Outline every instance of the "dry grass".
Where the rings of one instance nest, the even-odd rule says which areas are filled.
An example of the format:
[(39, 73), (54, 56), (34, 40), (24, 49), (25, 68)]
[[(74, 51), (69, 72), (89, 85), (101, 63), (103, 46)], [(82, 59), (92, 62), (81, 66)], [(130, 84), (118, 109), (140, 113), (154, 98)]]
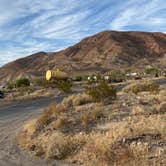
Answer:
[(37, 120), (37, 123), (38, 129), (42, 130), (44, 127), (48, 126), (51, 122), (56, 120), (59, 117), (57, 116), (61, 116), (61, 120), (60, 118), (58, 123), (60, 124), (61, 121), (61, 124), (63, 120), (64, 122), (64, 117), (62, 118), (61, 114), (64, 114), (65, 110), (66, 112), (66, 107), (62, 104), (51, 104), (43, 113)]
[[(77, 163), (86, 166), (107, 166), (114, 165), (121, 166), (128, 165), (126, 166), (141, 165), (158, 165), (159, 162), (162, 166), (166, 164), (166, 116), (166, 105), (164, 97), (166, 94), (163, 89), (158, 95), (147, 92), (142, 92), (136, 95), (134, 94), (130, 95), (126, 93), (120, 93), (117, 101), (109, 105), (105, 105), (100, 103), (93, 103), (91, 99), (87, 96), (85, 94), (73, 95), (65, 99), (59, 104), (49, 106), (42, 116), (24, 126), (23, 130), (19, 138), (19, 142), (24, 148), (28, 148), (33, 151), (38, 155), (43, 157)], [(39, 118), (42, 123), (42, 130), (38, 131)]]
[[(148, 156), (150, 155), (150, 149), (146, 140), (148, 137), (154, 137), (161, 134), (161, 140), (164, 140), (166, 137), (166, 124), (164, 120), (164, 117), (160, 116), (155, 116), (147, 118), (143, 116), (139, 118), (133, 117), (134, 118), (129, 117), (127, 121), (118, 123), (112, 123), (109, 130), (105, 133), (100, 133), (102, 132), (97, 133), (95, 132), (89, 135), (87, 142), (83, 149), (81, 152), (74, 157), (77, 158), (88, 165), (96, 163), (97, 166), (101, 166), (102, 164), (106, 166), (113, 165), (124, 165), (124, 163), (128, 165), (139, 165), (139, 163), (145, 165), (149, 164)], [(158, 155), (156, 151), (155, 155)]]
[(162, 102), (158, 107), (159, 112), (162, 113), (166, 113), (166, 102)]
[(65, 157), (70, 154), (70, 153), (73, 149), (72, 148), (72, 143), (69, 138), (65, 136), (65, 135), (61, 133), (56, 133), (56, 132), (54, 133), (50, 136), (48, 142), (49, 140), (49, 143), (46, 150), (46, 158), (61, 159)]
[(82, 105), (92, 102), (92, 98), (88, 95), (84, 93), (82, 94), (76, 94), (72, 95), (67, 98), (65, 98), (62, 102), (62, 104), (66, 106), (66, 107), (70, 107)]
[(159, 85), (156, 83), (149, 81), (145, 82), (137, 83), (133, 83), (124, 88), (123, 91), (128, 93), (130, 92), (136, 94), (140, 93), (138, 92), (143, 92), (148, 91), (152, 93), (156, 93), (155, 94), (159, 93)]
[(81, 114), (80, 119), (81, 126), (82, 125), (87, 126), (88, 124), (93, 122), (97, 120), (97, 119), (101, 119), (103, 115), (101, 108), (97, 109), (93, 109), (92, 111), (87, 111)]
[(68, 125), (69, 121), (67, 117), (66, 116), (63, 116), (59, 117), (55, 122), (54, 121), (52, 125), (53, 129), (59, 129), (67, 125)]

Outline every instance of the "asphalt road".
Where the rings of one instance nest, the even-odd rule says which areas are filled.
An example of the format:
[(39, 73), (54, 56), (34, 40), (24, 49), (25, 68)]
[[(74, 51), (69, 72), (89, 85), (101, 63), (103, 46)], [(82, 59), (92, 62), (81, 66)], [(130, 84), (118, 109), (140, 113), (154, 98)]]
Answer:
[[(3, 118), (7, 118), (9, 119), (14, 116), (18, 116), (16, 115), (20, 114), (35, 112), (33, 111), (36, 110), (38, 110), (42, 108), (46, 107), (50, 104), (52, 103), (59, 102), (63, 99), (64, 96), (58, 96), (60, 97), (44, 98), (38, 99), (31, 101), (25, 101), (14, 104), (12, 104), (9, 106), (4, 107), (0, 108), (0, 120), (5, 119)], [(35, 111), (37, 114), (38, 111)]]

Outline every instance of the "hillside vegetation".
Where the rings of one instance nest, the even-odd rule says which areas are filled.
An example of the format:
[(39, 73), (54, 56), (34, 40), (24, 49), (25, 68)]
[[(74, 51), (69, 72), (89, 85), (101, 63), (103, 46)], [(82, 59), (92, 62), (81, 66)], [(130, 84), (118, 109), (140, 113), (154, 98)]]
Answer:
[[(51, 105), (38, 117), (26, 123), (19, 135), (18, 138), (19, 145), (23, 148), (30, 150), (35, 155), (46, 159), (59, 160), (63, 160), (68, 163), (73, 163), (77, 165), (92, 166), (105, 166), (116, 165), (120, 166), (129, 165), (129, 166), (150, 165), (154, 166), (161, 165), (166, 165), (166, 88), (163, 86), (159, 86), (145, 82), (144, 83), (133, 84), (123, 89), (123, 91), (113, 93), (112, 88), (109, 94), (104, 95), (105, 93), (105, 89), (110, 85), (104, 84), (100, 90), (100, 97), (104, 100), (96, 100), (93, 97), (93, 93), (84, 92), (71, 95), (63, 99), (62, 103), (56, 103)], [(147, 88), (142, 88), (135, 93), (133, 93), (132, 88), (140, 85)], [(94, 88), (90, 84), (89, 87)], [(95, 86), (101, 86), (100, 84)]]

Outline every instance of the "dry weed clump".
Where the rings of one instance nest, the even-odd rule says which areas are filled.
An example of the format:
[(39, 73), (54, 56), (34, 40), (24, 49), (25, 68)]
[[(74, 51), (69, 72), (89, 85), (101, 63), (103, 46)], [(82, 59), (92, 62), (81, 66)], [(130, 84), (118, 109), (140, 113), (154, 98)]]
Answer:
[(158, 99), (162, 102), (166, 101), (166, 90), (161, 90), (158, 96)]
[(81, 113), (80, 117), (80, 121), (81, 125), (86, 126), (90, 123), (94, 122), (95, 120), (100, 119), (104, 116), (103, 115), (101, 108), (95, 108), (97, 109), (93, 109), (92, 111), (87, 111), (83, 113)]
[(68, 137), (67, 137), (63, 134), (59, 132), (56, 132), (54, 133), (50, 136), (48, 141), (49, 143), (46, 150), (46, 158), (61, 159), (62, 159), (71, 153), (72, 149), (73, 151), (72, 143)]
[(31, 147), (32, 143), (32, 140), (36, 135), (37, 126), (36, 125), (37, 119), (33, 119), (33, 120), (28, 121), (23, 127), (21, 134), (18, 136), (18, 140), (20, 145), (24, 148), (28, 148)]
[(86, 104), (92, 102), (92, 98), (88, 95), (84, 93), (82, 94), (76, 94), (72, 95), (67, 98), (65, 98), (62, 102), (62, 104), (68, 108), (68, 107), (72, 107)]
[(78, 112), (86, 112), (91, 111), (95, 109), (102, 108), (104, 106), (103, 103), (90, 103), (83, 105), (75, 106), (75, 111)]
[(38, 118), (37, 123), (38, 129), (40, 130), (46, 126), (50, 123), (51, 123), (51, 116), (48, 114), (46, 113), (42, 115)]
[(166, 102), (162, 102), (158, 107), (158, 111), (161, 113), (166, 113)]
[(55, 115), (59, 115), (67, 110), (67, 109), (64, 105), (60, 103), (61, 104), (52, 104), (49, 106), (48, 107), (45, 111), (45, 114), (49, 114), (50, 115), (54, 114)]
[[(38, 125), (36, 125), (39, 131), (41, 130), (50, 124), (51, 122), (56, 120), (60, 116), (67, 110), (65, 106), (62, 104), (52, 104), (47, 108), (46, 109), (40, 117), (38, 118), (36, 124)], [(61, 121), (62, 123), (62, 118)], [(60, 120), (59, 121), (60, 123)]]
[(69, 120), (68, 120), (67, 116), (63, 115), (65, 116), (60, 116), (55, 122), (54, 121), (52, 125), (53, 129), (59, 129), (69, 124)]
[(146, 115), (161, 114), (162, 113), (157, 107), (153, 106), (147, 106), (140, 105), (133, 107), (133, 108), (130, 114), (131, 115)]
[(133, 83), (127, 86), (122, 90), (127, 93), (131, 93), (138, 94), (140, 92), (148, 91), (152, 93), (156, 93), (155, 94), (159, 93), (159, 91), (160, 89), (158, 84), (150, 81), (146, 82), (136, 83)]

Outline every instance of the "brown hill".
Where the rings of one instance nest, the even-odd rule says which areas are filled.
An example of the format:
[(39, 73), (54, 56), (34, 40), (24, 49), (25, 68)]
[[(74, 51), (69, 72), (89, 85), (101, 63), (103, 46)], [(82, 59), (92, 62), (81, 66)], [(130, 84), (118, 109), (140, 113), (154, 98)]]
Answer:
[(58, 67), (62, 69), (71, 73), (100, 71), (104, 72), (113, 69), (123, 69), (128, 68), (143, 69), (147, 65), (153, 65), (165, 68), (166, 66), (166, 34), (155, 32), (157, 33), (139, 32), (125, 32), (109, 31), (105, 31), (84, 39), (79, 43), (64, 50), (58, 52), (46, 53), (42, 52), (34, 54), (29, 56), (12, 62), (0, 68), (0, 80), (6, 80), (13, 79), (20, 76), (27, 76), (32, 77), (38, 75), (43, 75), (47, 69), (51, 69), (55, 67)]

